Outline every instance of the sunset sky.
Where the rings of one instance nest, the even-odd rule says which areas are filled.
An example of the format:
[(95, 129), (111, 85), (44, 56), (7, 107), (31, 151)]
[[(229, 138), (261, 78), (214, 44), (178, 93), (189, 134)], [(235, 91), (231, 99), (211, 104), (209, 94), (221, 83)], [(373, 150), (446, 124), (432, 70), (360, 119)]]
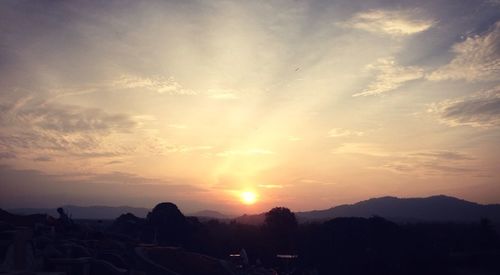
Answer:
[(286, 206), (295, 211), (326, 208), (379, 196), (417, 197), (444, 194), (482, 203), (500, 203), (500, 0), (361, 1), (0, 1), (0, 208), (53, 207), (65, 204), (151, 207), (162, 201), (173, 201), (185, 212), (212, 209), (227, 213), (260, 212), (275, 206)]

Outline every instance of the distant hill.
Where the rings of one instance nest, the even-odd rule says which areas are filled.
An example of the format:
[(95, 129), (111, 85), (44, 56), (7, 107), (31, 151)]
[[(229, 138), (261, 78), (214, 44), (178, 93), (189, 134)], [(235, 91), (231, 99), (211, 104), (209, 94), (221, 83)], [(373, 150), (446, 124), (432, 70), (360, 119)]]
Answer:
[[(299, 222), (326, 220), (338, 217), (363, 217), (380, 216), (393, 221), (400, 222), (415, 221), (464, 222), (477, 221), (483, 217), (500, 223), (500, 204), (484, 205), (448, 196), (440, 195), (424, 198), (407, 198), (385, 197), (371, 199), (352, 204), (346, 204), (323, 210), (318, 210), (295, 213)], [(63, 207), (67, 213), (75, 219), (114, 219), (122, 214), (131, 213), (138, 217), (145, 217), (150, 210), (146, 208), (140, 208), (124, 206), (115, 207), (103, 206), (91, 206), (87, 207), (68, 205)], [(55, 217), (59, 216), (54, 208), (20, 208), (7, 210), (15, 214), (48, 214)], [(229, 220), (231, 216), (212, 210), (204, 210), (187, 215), (198, 217), (201, 221), (210, 219)], [(234, 218), (235, 222), (246, 224), (263, 224), (265, 217), (265, 213), (251, 215), (244, 215)]]
[[(334, 207), (329, 209), (300, 212), (295, 213), (299, 222), (323, 220), (327, 220), (339, 217), (363, 217), (380, 216), (396, 222), (411, 222), (415, 221), (438, 222), (468, 222), (477, 221), (484, 217), (500, 223), (500, 204), (484, 205), (452, 197), (440, 195), (424, 198), (405, 198), (387, 197), (375, 198), (363, 201), (353, 204), (347, 204)], [(244, 215), (233, 219), (237, 222), (247, 224), (262, 224), (265, 218), (265, 213), (253, 215)]]
[(460, 222), (477, 221), (482, 218), (488, 218), (496, 221), (500, 221), (500, 204), (484, 205), (448, 196), (441, 195), (424, 198), (405, 198), (387, 197), (375, 198), (348, 205), (342, 205), (328, 209), (296, 213), (297, 216), (308, 220), (329, 219), (337, 217), (362, 217), (379, 216), (396, 221), (445, 221)]
[[(74, 219), (114, 219), (123, 214), (127, 213), (131, 213), (139, 217), (145, 217), (150, 210), (146, 208), (140, 208), (124, 206), (113, 207), (107, 206), (89, 206), (87, 207), (70, 205), (62, 206), (62, 208)], [(34, 214), (47, 214), (55, 217), (59, 217), (57, 213), (56, 208), (19, 208), (15, 209), (9, 209), (8, 211), (15, 214), (21, 214), (25, 215)]]
[(200, 211), (188, 214), (188, 216), (192, 216), (200, 218), (204, 218), (223, 219), (228, 219), (232, 218), (232, 216), (221, 213), (217, 211), (211, 210), (204, 210)]
[(263, 223), (265, 219), (265, 213), (262, 213), (258, 214), (253, 214), (251, 215), (245, 214), (241, 216), (235, 218), (234, 221), (238, 223), (245, 224), (255, 225), (259, 225)]

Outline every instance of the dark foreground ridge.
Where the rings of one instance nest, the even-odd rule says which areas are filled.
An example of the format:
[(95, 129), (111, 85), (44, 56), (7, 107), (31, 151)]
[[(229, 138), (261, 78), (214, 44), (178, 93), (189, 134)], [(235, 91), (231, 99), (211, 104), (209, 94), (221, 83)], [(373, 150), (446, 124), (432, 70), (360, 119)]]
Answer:
[[(440, 274), (500, 274), (500, 242), (498, 234), (498, 223), (485, 217), (474, 219), (468, 215), (466, 220), (454, 219), (458, 216), (447, 206), (458, 202), (453, 198), (440, 196), (431, 198), (430, 202), (438, 213), (438, 207), (449, 211), (452, 222), (423, 221), (412, 216), (404, 222), (397, 223), (380, 216), (369, 216), (364, 209), (371, 206), (375, 213), (389, 213), (391, 203), (401, 203), (400, 199), (389, 197), (365, 201), (349, 206), (342, 206), (323, 211), (353, 211), (361, 217), (339, 217), (331, 219), (323, 217), (326, 212), (310, 212), (317, 218), (299, 224), (295, 213), (284, 207), (276, 207), (262, 215), (262, 222), (257, 225), (240, 223), (238, 219), (224, 222), (214, 219), (199, 219), (195, 217), (187, 217), (172, 203), (167, 202), (158, 204), (142, 218), (130, 213), (124, 213), (112, 221), (71, 219), (71, 214), (60, 207), (54, 216), (45, 214), (19, 215), (0, 210), (0, 274), (48, 274), (40, 272), (51, 272), (55, 274), (142, 274), (146, 275), (173, 274), (229, 274), (241, 275), (250, 274)], [(413, 212), (405, 213), (423, 213), (429, 210), (429, 199), (423, 199), (426, 203), (419, 207), (420, 199), (410, 199), (399, 206), (401, 210), (409, 207)], [(476, 207), (480, 205), (459, 200), (460, 205)], [(455, 209), (469, 215), (464, 208)]]

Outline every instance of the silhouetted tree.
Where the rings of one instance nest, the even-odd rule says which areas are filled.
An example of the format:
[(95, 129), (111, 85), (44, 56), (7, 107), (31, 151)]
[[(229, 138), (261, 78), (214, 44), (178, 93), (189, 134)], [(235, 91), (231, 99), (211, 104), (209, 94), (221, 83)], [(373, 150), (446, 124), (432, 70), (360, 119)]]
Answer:
[(294, 213), (287, 208), (283, 207), (275, 207), (265, 214), (265, 218), (264, 225), (271, 230), (279, 232), (280, 231), (284, 231), (293, 229), (294, 230), (297, 228), (298, 224)]
[(294, 213), (287, 208), (283, 207), (275, 207), (266, 213), (264, 222), (263, 229), (267, 237), (269, 238), (267, 242), (272, 245), (271, 251), (274, 253), (290, 253), (294, 250), (295, 246), (295, 242), (294, 238), (298, 227), (298, 223)]
[[(146, 225), (146, 219), (137, 217), (131, 213), (121, 214), (118, 218), (116, 218), (110, 227), (110, 231), (117, 233), (126, 235), (133, 238), (143, 240), (142, 234), (148, 231)], [(147, 239), (147, 241), (151, 241), (151, 239)]]
[(152, 211), (148, 213), (147, 218), (148, 223), (155, 229), (157, 241), (162, 245), (182, 245), (185, 243), (188, 231), (188, 224), (186, 218), (180, 211), (175, 204), (167, 202), (161, 203), (155, 206)]

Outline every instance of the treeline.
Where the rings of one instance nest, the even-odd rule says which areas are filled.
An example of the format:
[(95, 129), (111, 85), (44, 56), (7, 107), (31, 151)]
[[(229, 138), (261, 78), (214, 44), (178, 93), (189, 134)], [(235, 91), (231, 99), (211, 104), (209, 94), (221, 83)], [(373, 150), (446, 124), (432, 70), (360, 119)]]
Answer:
[[(115, 233), (124, 235), (142, 242), (151, 243), (167, 246), (181, 246), (188, 250), (228, 260), (228, 255), (238, 253), (243, 247), (248, 255), (250, 265), (261, 265), (281, 270), (286, 269), (294, 274), (363, 274), (427, 274), (484, 273), (500, 274), (500, 241), (493, 225), (486, 219), (473, 223), (464, 224), (444, 223), (430, 223), (396, 224), (381, 217), (363, 218), (338, 218), (319, 223), (298, 224), (295, 216), (288, 208), (278, 207), (269, 211), (262, 226), (242, 224), (234, 222), (227, 223), (214, 220), (202, 222), (192, 217), (185, 217), (172, 203), (163, 203), (156, 206), (144, 220), (131, 214), (125, 214), (116, 219), (109, 230)], [(279, 254), (298, 255), (296, 259), (285, 260), (275, 257)]]

